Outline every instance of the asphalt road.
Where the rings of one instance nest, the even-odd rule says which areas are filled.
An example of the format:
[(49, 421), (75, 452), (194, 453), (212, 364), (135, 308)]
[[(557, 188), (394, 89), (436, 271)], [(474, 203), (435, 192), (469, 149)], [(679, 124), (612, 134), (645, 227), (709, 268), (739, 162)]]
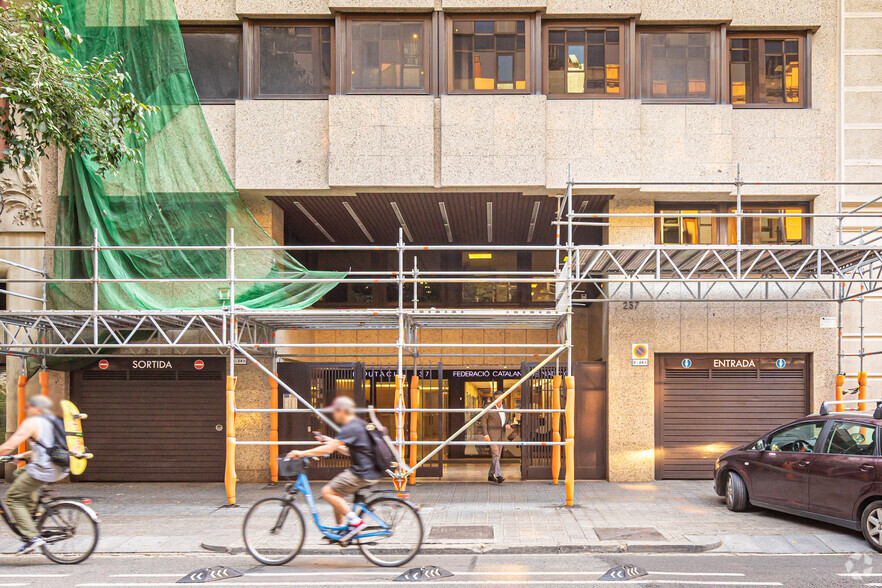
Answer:
[(199, 568), (224, 565), (245, 573), (243, 577), (212, 582), (212, 587), (239, 586), (307, 586), (311, 588), (345, 586), (503, 586), (577, 586), (607, 584), (598, 580), (609, 568), (626, 563), (638, 565), (648, 571), (648, 575), (634, 580), (608, 583), (614, 585), (708, 586), (782, 586), (808, 588), (882, 586), (882, 555), (735, 555), (731, 554), (657, 555), (612, 554), (608, 555), (430, 555), (417, 557), (408, 567), (435, 565), (450, 571), (454, 576), (435, 581), (406, 584), (391, 581), (405, 569), (390, 570), (374, 567), (358, 555), (304, 556), (283, 567), (263, 567), (247, 556), (200, 554), (163, 555), (97, 555), (79, 566), (60, 566), (49, 563), (41, 556), (0, 556), (0, 587), (101, 588), (143, 586), (176, 586), (179, 579)]

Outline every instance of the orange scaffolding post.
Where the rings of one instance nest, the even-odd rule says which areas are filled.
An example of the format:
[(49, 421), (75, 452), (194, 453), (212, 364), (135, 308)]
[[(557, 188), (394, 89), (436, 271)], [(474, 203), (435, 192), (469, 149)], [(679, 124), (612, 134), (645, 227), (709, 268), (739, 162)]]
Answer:
[[(559, 484), (559, 477), (561, 466), (561, 447), (555, 444), (552, 448), (552, 457), (551, 466), (552, 480), (554, 485)], [(561, 407), (561, 397), (560, 393), (562, 378), (558, 374), (553, 377), (553, 386), (551, 402), (553, 410), (559, 411)], [(561, 440), (560, 429), (560, 412), (555, 412), (551, 415), (552, 435), (552, 441), (558, 444)]]
[(845, 374), (838, 374), (836, 378), (835, 397), (835, 401), (843, 401), (843, 388), (845, 381)]
[(39, 382), (41, 390), (41, 395), (48, 397), (49, 395), (49, 375), (47, 371), (39, 371)]
[(225, 486), (229, 504), (231, 505), (236, 504), (236, 485), (237, 479), (235, 465), (236, 435), (235, 428), (235, 395), (236, 377), (232, 376), (227, 376), (226, 387), (226, 453), (225, 476)]
[(565, 404), (566, 424), (566, 437), (565, 446), (566, 468), (565, 476), (566, 498), (566, 506), (574, 506), (574, 472), (575, 468), (574, 451), (575, 421), (574, 423), (575, 401), (575, 385), (573, 376), (565, 376), (566, 396)]
[[(23, 374), (19, 376), (17, 391), (18, 423), (19, 427), (26, 418), (26, 391), (27, 377)], [(27, 442), (19, 443), (19, 453), (23, 453), (27, 451)], [(19, 462), (18, 467), (24, 467), (24, 462)]]
[[(274, 412), (270, 412), (270, 442), (278, 442), (278, 414), (279, 404), (278, 383), (274, 378), (270, 378), (270, 386), (271, 392), (270, 407)], [(275, 444), (270, 444), (270, 461), (271, 479), (274, 483), (278, 481), (278, 468), (279, 446)], [(278, 373), (274, 375), (278, 378)]]
[[(421, 408), (420, 404), (419, 387), (419, 377), (415, 376), (411, 377), (410, 396), (411, 408), (416, 409)], [(412, 470), (409, 477), (409, 484), (415, 484), (416, 480), (416, 471), (414, 468), (417, 462), (418, 445), (411, 445), (409, 453), (409, 465)], [(410, 432), (409, 437), (410, 441), (414, 442), (418, 441), (419, 412), (412, 412), (410, 416)]]

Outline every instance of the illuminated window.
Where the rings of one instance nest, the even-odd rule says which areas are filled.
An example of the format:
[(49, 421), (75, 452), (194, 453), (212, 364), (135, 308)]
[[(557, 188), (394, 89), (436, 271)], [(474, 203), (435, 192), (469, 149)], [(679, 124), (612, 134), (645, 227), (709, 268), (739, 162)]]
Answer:
[[(479, 272), (487, 272), (486, 277), (487, 281), (476, 281), (464, 283), (462, 287), (462, 305), (508, 302), (515, 302), (517, 298), (517, 283), (490, 281), (501, 278), (497, 272), (514, 272), (518, 269), (517, 252), (507, 251), (500, 251), (486, 252), (476, 251), (474, 252), (462, 253), (462, 266), (464, 271)], [(467, 276), (470, 280), (483, 277), (479, 274)]]
[(714, 35), (709, 31), (704, 32), (644, 32), (640, 34), (641, 50), (641, 97), (647, 100), (687, 102), (708, 102), (714, 99), (712, 72), (712, 42)]
[[(744, 207), (743, 212), (763, 215), (742, 218), (742, 244), (800, 244), (805, 242), (806, 224), (806, 219), (799, 217), (788, 217), (784, 214), (801, 214), (806, 212), (806, 208), (802, 206), (789, 206), (785, 208), (771, 207)], [(728, 231), (729, 243), (736, 243), (737, 239), (736, 218), (729, 218)], [(728, 212), (735, 212), (734, 206)]]
[[(672, 216), (659, 219), (659, 242), (663, 244), (711, 244), (716, 242), (715, 219), (711, 217), (704, 217)], [(667, 209), (659, 211), (663, 213), (685, 214), (714, 213), (714, 209), (693, 210)]]
[[(531, 271), (535, 273), (541, 272), (544, 274), (555, 270), (555, 251), (535, 251), (531, 253)], [(535, 303), (540, 302), (554, 302), (555, 298), (555, 284), (552, 282), (537, 282), (530, 285), (530, 300)], [(543, 278), (551, 278), (551, 275), (542, 275)]]
[(240, 77), (241, 29), (206, 28), (181, 31), (191, 76), (201, 103), (233, 102), (240, 97)]
[(547, 27), (547, 93), (551, 95), (572, 95), (623, 96), (625, 91), (622, 84), (623, 42), (623, 26), (557, 26)]
[(801, 66), (804, 42), (804, 37), (772, 37), (736, 36), (729, 39), (729, 56), (730, 102), (734, 105), (775, 105), (799, 107), (803, 105), (802, 79), (804, 74)]
[(354, 18), (348, 22), (350, 52), (348, 61), (350, 73), (349, 91), (361, 91), (426, 92), (429, 77), (426, 73), (426, 58), (428, 51), (428, 18), (400, 19), (366, 19)]
[(331, 25), (317, 25), (291, 26), (272, 24), (260, 24), (255, 37), (256, 54), (254, 90), (256, 97), (276, 98), (281, 97), (295, 97), (326, 96), (332, 92), (332, 70)]
[(494, 91), (528, 91), (527, 77), (528, 71), (526, 18), (472, 19), (457, 19), (450, 20), (451, 33), (452, 59), (450, 91)]

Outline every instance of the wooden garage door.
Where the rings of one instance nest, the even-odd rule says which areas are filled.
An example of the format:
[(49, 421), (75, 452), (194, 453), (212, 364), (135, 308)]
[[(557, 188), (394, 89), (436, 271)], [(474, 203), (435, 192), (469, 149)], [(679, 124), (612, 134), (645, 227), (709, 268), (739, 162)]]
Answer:
[(725, 451), (756, 438), (777, 426), (806, 415), (808, 406), (809, 356), (803, 355), (656, 355), (656, 479), (712, 479), (715, 459)]
[(200, 370), (195, 369), (193, 358), (132, 360), (134, 359), (110, 359), (105, 369), (96, 366), (73, 373), (70, 398), (88, 417), (84, 422), (84, 434), (87, 447), (94, 455), (80, 481), (116, 481), (120, 482), (171, 481), (206, 482), (222, 481), (224, 476), (225, 394), (224, 359), (205, 359)]

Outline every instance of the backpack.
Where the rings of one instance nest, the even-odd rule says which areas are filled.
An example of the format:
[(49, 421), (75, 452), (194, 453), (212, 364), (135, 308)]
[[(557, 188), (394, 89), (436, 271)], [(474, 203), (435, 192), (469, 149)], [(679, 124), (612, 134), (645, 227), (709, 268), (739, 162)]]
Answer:
[(54, 465), (59, 467), (68, 473), (70, 466), (70, 453), (67, 447), (67, 443), (66, 434), (60, 419), (46, 415), (39, 415), (52, 425), (53, 438), (51, 443), (48, 447), (38, 440), (32, 439), (34, 442), (45, 450), (50, 460)]
[(366, 425), (366, 429), (373, 449), (372, 454), (374, 464), (380, 472), (397, 469), (401, 461), (397, 449), (393, 444), (389, 436), (387, 429), (378, 421), (371, 405), (369, 412), (371, 422)]

